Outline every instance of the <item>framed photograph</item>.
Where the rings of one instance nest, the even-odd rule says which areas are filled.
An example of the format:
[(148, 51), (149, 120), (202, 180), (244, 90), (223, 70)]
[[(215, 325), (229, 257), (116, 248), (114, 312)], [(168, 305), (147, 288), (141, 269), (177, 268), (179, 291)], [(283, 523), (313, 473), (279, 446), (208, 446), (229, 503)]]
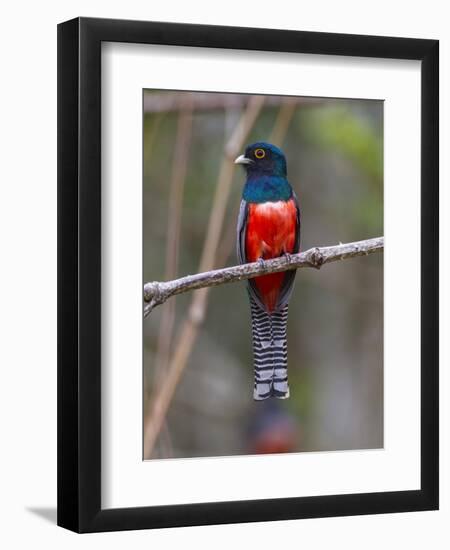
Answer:
[(79, 532), (89, 532), (427, 510), (438, 509), (438, 40), (429, 40), (149, 22), (79, 18), (58, 25), (58, 525)]

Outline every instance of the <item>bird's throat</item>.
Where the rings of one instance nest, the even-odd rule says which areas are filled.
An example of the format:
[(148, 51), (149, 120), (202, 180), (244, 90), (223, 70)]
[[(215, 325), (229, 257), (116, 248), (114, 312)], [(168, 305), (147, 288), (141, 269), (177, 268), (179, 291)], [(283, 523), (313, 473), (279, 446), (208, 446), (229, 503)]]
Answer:
[(262, 176), (248, 178), (245, 184), (243, 192), (243, 199), (250, 203), (260, 203), (280, 201), (286, 201), (290, 199), (292, 195), (292, 189), (287, 179), (283, 177), (262, 175)]

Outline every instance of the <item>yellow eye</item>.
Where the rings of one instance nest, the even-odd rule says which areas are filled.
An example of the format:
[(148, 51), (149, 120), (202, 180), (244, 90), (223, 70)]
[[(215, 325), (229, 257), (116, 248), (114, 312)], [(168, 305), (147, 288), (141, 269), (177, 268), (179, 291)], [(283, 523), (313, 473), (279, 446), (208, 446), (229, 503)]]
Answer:
[(255, 150), (254, 154), (257, 159), (261, 159), (265, 157), (265, 151), (263, 149), (259, 148)]

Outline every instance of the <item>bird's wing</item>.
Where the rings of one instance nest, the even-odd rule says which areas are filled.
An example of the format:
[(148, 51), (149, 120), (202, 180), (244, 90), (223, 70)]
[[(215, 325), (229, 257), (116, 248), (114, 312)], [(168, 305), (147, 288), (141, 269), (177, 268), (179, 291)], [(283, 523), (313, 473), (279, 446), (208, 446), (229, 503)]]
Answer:
[[(276, 308), (277, 311), (281, 310), (288, 302), (292, 293), (295, 277), (298, 270), (290, 270), (285, 273), (285, 275), (280, 292)], [(300, 210), (298, 200), (296, 195), (294, 191), (292, 191), (292, 198), (294, 201), (296, 208), (296, 234), (294, 243), (293, 254), (298, 253), (300, 249)]]
[[(241, 200), (237, 226), (237, 254), (240, 264), (247, 263), (246, 250), (246, 235), (248, 212), (248, 204), (246, 200)], [(248, 286), (248, 292), (254, 299), (261, 309), (266, 310), (256, 286), (252, 279), (247, 280)]]
[(245, 243), (246, 235), (246, 230), (248, 211), (248, 204), (246, 200), (241, 200), (239, 213), (237, 225), (237, 253), (238, 259), (241, 264), (246, 263)]

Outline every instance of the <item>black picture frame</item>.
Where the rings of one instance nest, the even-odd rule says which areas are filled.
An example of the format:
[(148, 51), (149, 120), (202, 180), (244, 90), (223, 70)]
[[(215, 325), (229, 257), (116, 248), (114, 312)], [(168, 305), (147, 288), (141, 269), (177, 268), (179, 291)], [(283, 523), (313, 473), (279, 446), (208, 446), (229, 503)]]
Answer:
[[(88, 532), (261, 521), (400, 512), (438, 509), (439, 478), (438, 407), (438, 193), (439, 133), (438, 88), (439, 44), (437, 40), (383, 37), (151, 22), (78, 18), (58, 25), (58, 520), (58, 525), (77, 532)], [(421, 60), (421, 468), (421, 490), (162, 506), (140, 507), (101, 510), (101, 145), (101, 45), (103, 41), (334, 55)]]

